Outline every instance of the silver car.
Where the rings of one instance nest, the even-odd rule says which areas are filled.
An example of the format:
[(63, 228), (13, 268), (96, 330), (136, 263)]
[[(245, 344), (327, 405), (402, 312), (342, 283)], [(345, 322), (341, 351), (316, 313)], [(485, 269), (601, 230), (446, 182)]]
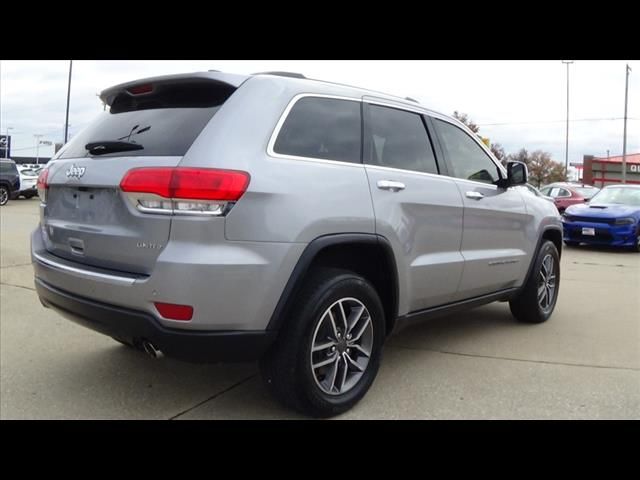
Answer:
[(35, 282), (41, 302), (69, 319), (148, 353), (198, 362), (258, 360), (266, 385), (283, 403), (312, 416), (330, 416), (346, 411), (363, 397), (376, 377), (386, 337), (414, 322), (496, 301), (508, 301), (515, 317), (523, 322), (542, 323), (552, 315), (559, 291), (562, 226), (556, 207), (526, 190), (527, 167), (512, 161), (505, 170), (480, 140), (461, 123), (406, 99), (280, 72), (246, 75), (207, 72), (145, 79), (108, 88), (99, 96), (109, 108), (59, 151), (39, 176), (40, 224), (31, 237)]

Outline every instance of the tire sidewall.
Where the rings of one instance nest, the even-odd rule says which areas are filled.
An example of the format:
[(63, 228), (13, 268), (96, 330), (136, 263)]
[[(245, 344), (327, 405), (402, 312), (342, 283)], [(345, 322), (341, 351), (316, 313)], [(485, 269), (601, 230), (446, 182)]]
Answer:
[[(385, 325), (383, 308), (376, 291), (367, 281), (355, 275), (343, 274), (326, 283), (324, 287), (315, 298), (304, 307), (302, 318), (307, 318), (302, 333), (302, 341), (298, 355), (299, 365), (297, 376), (310, 403), (323, 411), (330, 410), (334, 413), (339, 413), (348, 409), (365, 395), (375, 378), (379, 367), (385, 335)], [(314, 332), (324, 312), (336, 301), (348, 297), (355, 298), (364, 304), (370, 314), (373, 328), (373, 345), (370, 359), (366, 369), (360, 381), (346, 393), (339, 395), (329, 395), (323, 392), (316, 384), (311, 365), (311, 351)]]

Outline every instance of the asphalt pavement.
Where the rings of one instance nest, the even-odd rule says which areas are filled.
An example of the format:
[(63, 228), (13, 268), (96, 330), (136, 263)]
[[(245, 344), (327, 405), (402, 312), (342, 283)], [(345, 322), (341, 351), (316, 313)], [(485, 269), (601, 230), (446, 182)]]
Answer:
[[(359, 404), (340, 419), (640, 419), (640, 253), (581, 247), (564, 249), (561, 265), (561, 285), (558, 303), (551, 319), (542, 325), (521, 325), (511, 317), (507, 303), (496, 303), (410, 328), (387, 341), (380, 373), (370, 391)], [(269, 395), (262, 384), (255, 364), (195, 365), (167, 359), (155, 360), (101, 335), (67, 321), (53, 311), (42, 307), (35, 293), (29, 251), (29, 235), (38, 224), (38, 199), (11, 201), (0, 209), (0, 419), (278, 419), (302, 417), (281, 407)]]

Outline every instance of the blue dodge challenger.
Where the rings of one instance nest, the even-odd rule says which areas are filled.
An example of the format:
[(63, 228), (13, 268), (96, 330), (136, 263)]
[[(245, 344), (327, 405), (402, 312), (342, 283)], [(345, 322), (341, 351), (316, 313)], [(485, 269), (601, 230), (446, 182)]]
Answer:
[(576, 246), (581, 243), (627, 247), (640, 252), (640, 185), (612, 185), (604, 188), (587, 203), (569, 206), (562, 215), (564, 235), (564, 242), (569, 246)]

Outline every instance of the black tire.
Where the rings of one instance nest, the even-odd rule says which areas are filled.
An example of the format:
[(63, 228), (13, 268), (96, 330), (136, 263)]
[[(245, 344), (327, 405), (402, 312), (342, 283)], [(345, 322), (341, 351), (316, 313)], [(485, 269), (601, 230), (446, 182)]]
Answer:
[(10, 192), (8, 188), (4, 185), (0, 185), (0, 206), (6, 205), (8, 203), (10, 196)]
[[(375, 289), (365, 278), (346, 270), (322, 268), (311, 273), (296, 300), (274, 345), (260, 361), (260, 370), (264, 381), (269, 391), (283, 404), (300, 412), (315, 417), (329, 417), (345, 412), (354, 406), (366, 393), (375, 379), (380, 363), (385, 335), (385, 323), (383, 306)], [(343, 393), (326, 393), (320, 388), (312, 367), (312, 345), (315, 333), (326, 311), (340, 299), (354, 298), (368, 309), (372, 330), (371, 350), (367, 366), (356, 383)], [(333, 358), (342, 359), (339, 348)], [(339, 360), (335, 360), (337, 370)]]
[[(516, 319), (522, 322), (529, 323), (541, 323), (547, 321), (553, 313), (558, 296), (560, 285), (560, 264), (558, 251), (552, 241), (546, 240), (542, 244), (535, 259), (533, 269), (530, 276), (519, 295), (509, 302), (511, 312)], [(548, 306), (542, 307), (538, 297), (538, 290), (541, 286), (542, 281), (541, 272), (544, 274), (543, 265), (543, 261), (549, 254), (552, 258), (555, 275), (555, 287), (550, 296), (551, 300)], [(545, 289), (543, 296), (548, 295), (549, 290)]]
[(566, 241), (565, 239), (564, 243), (569, 247), (578, 247), (580, 244), (580, 242), (574, 241)]
[(636, 252), (640, 252), (640, 224), (637, 228), (636, 243), (634, 246), (630, 247), (631, 251)]

